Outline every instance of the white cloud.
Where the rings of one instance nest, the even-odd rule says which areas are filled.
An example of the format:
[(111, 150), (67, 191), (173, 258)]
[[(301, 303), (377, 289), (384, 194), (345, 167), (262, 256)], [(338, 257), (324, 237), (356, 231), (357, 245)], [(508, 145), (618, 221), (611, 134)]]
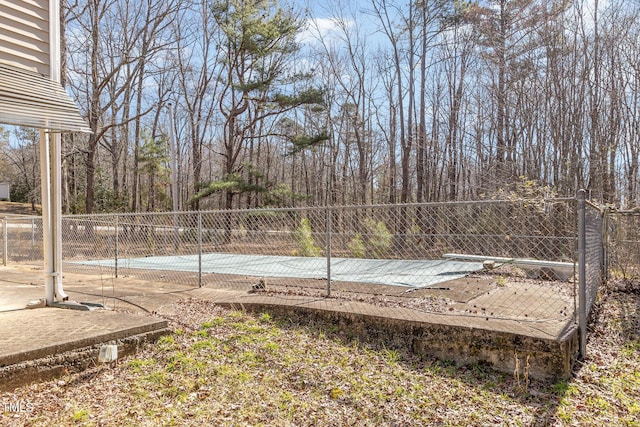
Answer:
[(308, 20), (306, 29), (298, 35), (298, 42), (305, 44), (315, 44), (321, 40), (325, 40), (325, 42), (338, 42), (344, 38), (345, 29), (351, 28), (354, 24), (353, 21), (346, 21), (336, 18), (313, 18)]

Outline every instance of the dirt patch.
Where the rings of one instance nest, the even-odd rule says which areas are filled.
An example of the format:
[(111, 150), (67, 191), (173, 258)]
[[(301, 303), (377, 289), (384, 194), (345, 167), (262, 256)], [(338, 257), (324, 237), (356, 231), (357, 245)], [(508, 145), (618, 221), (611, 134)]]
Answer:
[[(443, 313), (454, 315), (476, 316), (485, 319), (505, 319), (529, 322), (565, 323), (573, 316), (575, 284), (567, 282), (537, 280), (526, 277), (525, 273), (513, 267), (506, 267), (496, 271), (482, 273), (441, 283), (432, 288), (411, 288), (355, 283), (333, 282), (330, 299), (337, 304), (341, 301), (349, 301), (360, 302), (382, 307), (401, 307), (429, 313)], [(273, 278), (267, 278), (264, 288), (253, 288), (248, 292), (272, 296), (288, 295), (326, 298), (326, 284), (322, 281), (308, 281), (292, 286)]]

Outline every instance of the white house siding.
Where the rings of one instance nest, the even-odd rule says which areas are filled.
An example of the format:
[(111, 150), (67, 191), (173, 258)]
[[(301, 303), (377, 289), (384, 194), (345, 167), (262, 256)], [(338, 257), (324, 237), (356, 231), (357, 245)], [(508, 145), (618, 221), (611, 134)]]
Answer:
[(49, 44), (49, 0), (0, 0), (0, 62), (37, 72), (46, 75), (50, 75)]

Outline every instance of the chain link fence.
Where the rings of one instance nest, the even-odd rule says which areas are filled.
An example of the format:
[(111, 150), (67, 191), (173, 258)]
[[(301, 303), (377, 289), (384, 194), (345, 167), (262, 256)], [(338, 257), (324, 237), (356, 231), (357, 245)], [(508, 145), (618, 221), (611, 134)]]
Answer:
[(630, 287), (635, 283), (640, 282), (640, 210), (619, 210), (611, 209), (606, 212), (605, 218), (606, 228), (606, 236), (607, 272), (610, 278), (621, 280), (624, 285)]
[(2, 244), (0, 247), (2, 254), (2, 262), (4, 266), (10, 263), (27, 263), (42, 262), (43, 258), (43, 230), (41, 218), (36, 216), (8, 215), (2, 218), (2, 225), (0, 229), (0, 234), (2, 238)]
[(605, 278), (605, 262), (604, 221), (604, 215), (602, 209), (586, 201), (585, 206), (585, 228), (584, 232), (585, 246), (585, 279), (586, 316), (589, 316), (592, 307), (597, 297), (598, 291)]
[[(428, 312), (538, 322), (563, 322), (576, 319), (577, 283), (575, 265), (578, 242), (576, 199), (523, 200), (279, 209), (64, 216), (62, 225), (64, 271), (113, 277), (128, 277), (153, 282), (165, 281), (193, 286), (217, 287), (260, 292), (325, 296), (409, 307)], [(3, 255), (9, 262), (38, 263), (42, 260), (42, 228), (39, 218), (7, 218), (3, 241), (8, 242)], [(595, 222), (589, 238), (603, 235), (597, 223), (598, 209), (587, 210)], [(595, 298), (597, 278), (589, 273), (595, 284), (590, 288), (589, 301)], [(595, 241), (589, 246), (589, 254), (597, 252), (601, 244)]]

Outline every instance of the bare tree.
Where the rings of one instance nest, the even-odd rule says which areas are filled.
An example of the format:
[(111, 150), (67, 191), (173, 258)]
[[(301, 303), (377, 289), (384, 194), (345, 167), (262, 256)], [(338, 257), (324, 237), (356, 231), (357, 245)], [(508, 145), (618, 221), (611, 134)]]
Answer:
[[(396, 95), (397, 101), (395, 105), (397, 112), (397, 124), (399, 132), (399, 143), (401, 150), (401, 181), (400, 202), (405, 203), (409, 201), (409, 184), (411, 176), (410, 163), (413, 140), (411, 134), (412, 130), (405, 121), (412, 112), (405, 107), (405, 97), (406, 89), (404, 85), (404, 73), (403, 69), (404, 63), (402, 43), (404, 38), (402, 28), (398, 30), (398, 23), (394, 20), (401, 9), (400, 5), (395, 5), (385, 0), (372, 0), (373, 12), (379, 21), (391, 47), (391, 55), (393, 59), (394, 80), (396, 84)], [(413, 60), (414, 46), (409, 46), (410, 53), (409, 57)], [(409, 91), (412, 106), (415, 94)], [(409, 70), (412, 80), (414, 69), (410, 65)], [(412, 32), (415, 28), (411, 27), (407, 29)], [(413, 10), (413, 4), (410, 9)]]
[[(39, 200), (40, 181), (39, 156), (39, 141), (40, 139), (38, 131), (31, 128), (16, 127), (13, 131), (13, 143), (9, 146), (4, 147), (2, 159), (2, 163), (7, 164), (8, 168), (4, 170), (5, 175), (4, 179), (8, 179), (12, 183), (13, 193), (20, 196), (14, 201), (26, 201), (30, 203), (33, 211), (36, 211), (36, 204)], [(4, 137), (9, 137), (5, 133)]]
[[(211, 206), (252, 207), (268, 204), (397, 202), (450, 200), (501, 195), (503, 189), (522, 189), (521, 182), (544, 185), (549, 191), (569, 195), (585, 185), (597, 200), (635, 205), (640, 196), (639, 129), (638, 5), (622, 1), (558, 0), (495, 0), (476, 2), (371, 0), (365, 11), (351, 3), (325, 3), (322, 21), (296, 14), (274, 0), (164, 0), (160, 2), (121, 0), (89, 0), (65, 5), (69, 86), (95, 134), (67, 136), (64, 145), (66, 207), (75, 212), (86, 190), (85, 210), (106, 209), (165, 209), (166, 156), (170, 101), (174, 107), (178, 151), (178, 179), (183, 199), (193, 210)], [(318, 38), (299, 38), (306, 25), (314, 29)], [(397, 224), (395, 232), (405, 230), (408, 224)]]
[[(122, 150), (119, 146), (114, 127), (125, 126), (155, 108), (153, 103), (145, 105), (133, 115), (129, 114), (130, 97), (133, 92), (132, 86), (143, 72), (147, 59), (164, 46), (157, 34), (166, 25), (176, 4), (172, 1), (162, 2), (131, 3), (127, 0), (90, 0), (82, 7), (73, 4), (66, 12), (67, 20), (67, 30), (83, 36), (72, 39), (74, 43), (66, 43), (69, 54), (68, 71), (79, 77), (69, 81), (81, 103), (86, 105), (89, 125), (93, 133), (88, 136), (86, 152), (86, 189), (85, 212), (92, 213), (95, 205), (95, 190), (96, 156), (100, 145), (110, 150), (116, 163), (120, 160)], [(113, 182), (115, 186), (119, 186), (117, 177)], [(113, 169), (117, 176), (117, 164)]]
[[(215, 48), (219, 38), (219, 28), (213, 18), (210, 1), (195, 1), (190, 8), (186, 9), (176, 23), (174, 31), (177, 48), (178, 83), (180, 87), (178, 108), (184, 111), (186, 117), (188, 138), (190, 142), (190, 151), (192, 194), (196, 194), (202, 189), (203, 173), (203, 147), (207, 139), (212, 137), (211, 126), (213, 126), (215, 97), (218, 91), (217, 86), (217, 76), (220, 71), (216, 64), (219, 59)], [(191, 209), (199, 209), (200, 198), (193, 198), (191, 202)], [(197, 21), (197, 25), (192, 24)]]

